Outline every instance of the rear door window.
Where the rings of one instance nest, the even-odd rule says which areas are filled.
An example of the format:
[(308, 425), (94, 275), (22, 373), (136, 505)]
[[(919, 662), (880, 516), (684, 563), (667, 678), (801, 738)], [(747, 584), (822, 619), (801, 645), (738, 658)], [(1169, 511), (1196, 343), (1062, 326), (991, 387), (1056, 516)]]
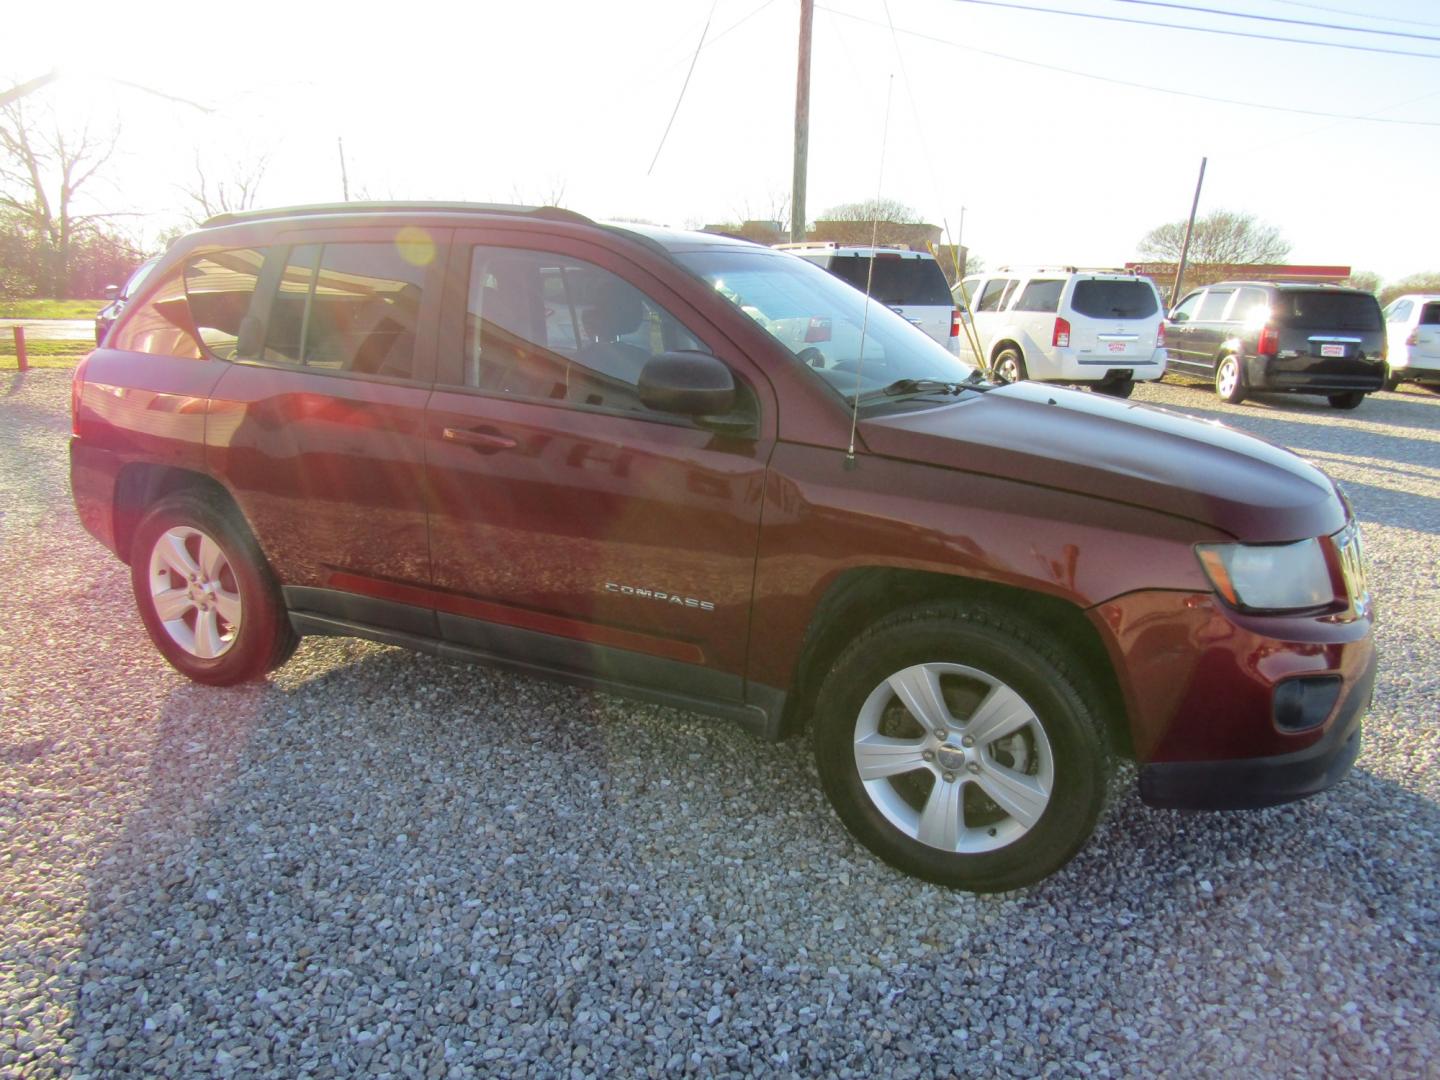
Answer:
[(1064, 279), (1030, 280), (1011, 309), (1017, 311), (1040, 312), (1057, 312), (1064, 284)]
[(1154, 289), (1148, 282), (1135, 280), (1080, 279), (1075, 284), (1070, 305), (1075, 312), (1092, 318), (1113, 319), (1144, 319), (1155, 315), (1160, 309)]
[(1383, 328), (1378, 303), (1371, 294), (1317, 291), (1290, 291), (1282, 294), (1281, 306), (1286, 324), (1294, 329), (1372, 331)]
[(830, 272), (863, 292), (869, 287), (869, 294), (881, 303), (898, 306), (917, 305), (952, 306), (953, 302), (942, 271), (933, 259), (909, 257), (899, 254), (880, 253), (876, 257), (840, 255), (831, 259), (828, 266)]
[(264, 358), (314, 368), (405, 378), (414, 374), (415, 340), (427, 269), (407, 260), (404, 248), (393, 243), (342, 243), (319, 245), (299, 245), (291, 249), (271, 306)]

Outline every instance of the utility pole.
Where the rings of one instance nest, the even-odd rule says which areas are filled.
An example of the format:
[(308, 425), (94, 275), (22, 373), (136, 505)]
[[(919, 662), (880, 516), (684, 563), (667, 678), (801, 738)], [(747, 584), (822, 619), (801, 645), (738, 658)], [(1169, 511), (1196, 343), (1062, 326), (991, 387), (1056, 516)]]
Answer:
[(1178, 302), (1192, 236), (1197, 209), (1208, 157), (1202, 157), (1199, 176), (1182, 246), (1182, 249), (1173, 284), (1170, 300), (1171, 308)]
[(801, 0), (801, 11), (795, 118), (795, 130), (790, 237), (792, 242), (803, 242), (806, 238), (806, 193), (808, 154), (810, 65), (813, 16), (813, 0)]
[(348, 178), (344, 153), (343, 148), (343, 137), (337, 136), (337, 146), (338, 146), (342, 185), (343, 200), (348, 203), (350, 200), (348, 186)]

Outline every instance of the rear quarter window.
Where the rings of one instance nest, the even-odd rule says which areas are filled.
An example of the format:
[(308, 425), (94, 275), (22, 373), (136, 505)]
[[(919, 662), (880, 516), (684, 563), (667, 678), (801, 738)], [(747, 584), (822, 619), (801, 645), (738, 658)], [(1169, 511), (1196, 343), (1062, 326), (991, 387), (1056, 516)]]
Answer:
[(1063, 278), (1053, 280), (1036, 280), (1028, 283), (1012, 307), (1013, 311), (1042, 312), (1057, 312), (1064, 285)]
[(1426, 304), (1422, 310), (1419, 319), (1419, 325), (1440, 325), (1440, 302), (1432, 302)]
[(1376, 331), (1382, 329), (1382, 318), (1377, 299), (1369, 294), (1316, 291), (1295, 291), (1282, 294), (1278, 307), (1283, 323), (1293, 329)]
[(1136, 280), (1081, 279), (1075, 283), (1069, 307), (1079, 314), (1094, 318), (1144, 319), (1156, 315), (1160, 309), (1154, 289), (1147, 282)]

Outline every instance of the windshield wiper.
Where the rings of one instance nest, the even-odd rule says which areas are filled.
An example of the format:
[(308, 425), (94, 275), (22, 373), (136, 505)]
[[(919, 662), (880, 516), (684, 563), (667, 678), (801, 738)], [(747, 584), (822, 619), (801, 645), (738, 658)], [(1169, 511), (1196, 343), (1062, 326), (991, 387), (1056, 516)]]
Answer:
[(964, 388), (963, 383), (927, 378), (906, 378), (897, 380), (882, 388), (865, 392), (859, 396), (859, 401), (868, 401), (883, 397), (896, 397), (909, 394), (940, 393), (957, 396)]

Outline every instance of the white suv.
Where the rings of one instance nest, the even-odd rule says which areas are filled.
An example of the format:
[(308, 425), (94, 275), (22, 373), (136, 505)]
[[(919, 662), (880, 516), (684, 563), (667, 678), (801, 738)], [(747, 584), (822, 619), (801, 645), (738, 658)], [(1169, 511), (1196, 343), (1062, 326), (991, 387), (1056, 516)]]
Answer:
[(1390, 303), (1384, 310), (1387, 339), (1385, 389), (1393, 390), (1402, 382), (1424, 383), (1432, 389), (1440, 389), (1440, 293), (1403, 295)]
[(1167, 359), (1164, 336), (1164, 306), (1151, 280), (1121, 271), (1061, 267), (1007, 268), (965, 278), (954, 288), (955, 300), (973, 314), (973, 328), (984, 358), (999, 381), (1011, 382), (1026, 379), (1089, 385), (1101, 392), (1128, 398), (1136, 380), (1158, 380), (1164, 375)]
[(811, 262), (863, 292), (868, 290), (873, 299), (885, 305), (952, 352), (956, 352), (960, 326), (955, 304), (943, 271), (931, 253), (903, 248), (844, 245), (832, 242), (782, 243), (774, 246)]

